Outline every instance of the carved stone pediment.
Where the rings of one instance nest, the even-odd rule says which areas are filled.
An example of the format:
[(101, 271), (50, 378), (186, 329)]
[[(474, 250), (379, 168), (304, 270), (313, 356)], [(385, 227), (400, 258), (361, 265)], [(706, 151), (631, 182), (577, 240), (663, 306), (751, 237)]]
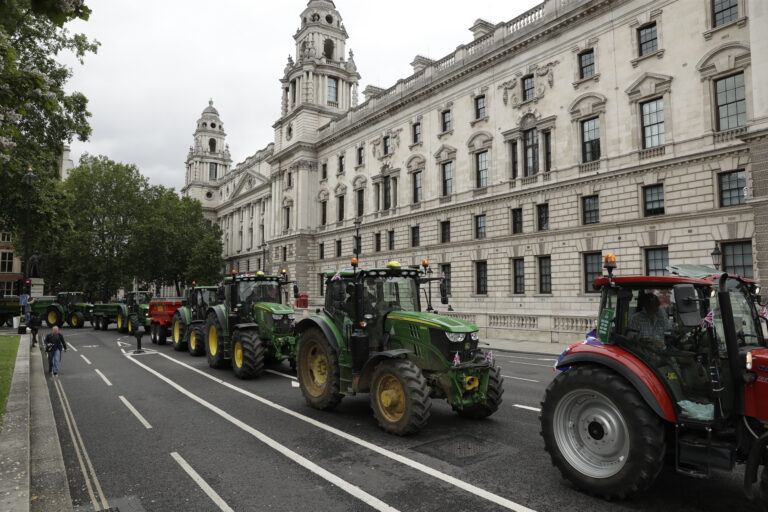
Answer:
[(422, 155), (418, 154), (412, 154), (407, 160), (405, 165), (408, 170), (411, 171), (419, 170), (424, 168), (426, 164), (426, 159)]
[(702, 79), (731, 70), (736, 68), (740, 68), (748, 64), (751, 58), (750, 48), (747, 44), (737, 41), (733, 41), (720, 45), (706, 53), (697, 64), (696, 68), (702, 75)]
[(338, 183), (334, 189), (334, 195), (336, 196), (340, 196), (345, 194), (347, 190), (347, 186), (342, 183)]
[(625, 91), (631, 101), (637, 101), (642, 98), (658, 94), (666, 93), (670, 90), (673, 77), (666, 75), (646, 72), (631, 84)]
[(444, 144), (434, 153), (434, 157), (438, 162), (453, 159), (456, 157), (457, 149), (453, 147), (446, 144)]
[(604, 112), (607, 99), (604, 95), (594, 92), (589, 92), (582, 95), (572, 102), (568, 109), (572, 119), (575, 120)]

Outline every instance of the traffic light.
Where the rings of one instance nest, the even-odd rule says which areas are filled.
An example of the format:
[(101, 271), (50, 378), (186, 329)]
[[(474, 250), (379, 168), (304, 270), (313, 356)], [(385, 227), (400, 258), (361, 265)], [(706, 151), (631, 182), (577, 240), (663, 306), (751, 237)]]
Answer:
[(29, 279), (27, 279), (24, 284), (24, 293), (31, 295), (31, 280)]

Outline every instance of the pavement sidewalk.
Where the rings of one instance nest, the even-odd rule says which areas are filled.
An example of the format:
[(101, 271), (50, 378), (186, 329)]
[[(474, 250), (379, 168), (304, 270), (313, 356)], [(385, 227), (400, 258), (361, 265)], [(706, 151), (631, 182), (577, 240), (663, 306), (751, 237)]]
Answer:
[[(0, 510), (56, 512), (73, 510), (71, 497), (52, 406), (45, 377), (42, 358), (37, 347), (30, 348), (30, 334), (21, 336), (9, 395), (0, 438)], [(0, 335), (0, 344), (4, 341)]]

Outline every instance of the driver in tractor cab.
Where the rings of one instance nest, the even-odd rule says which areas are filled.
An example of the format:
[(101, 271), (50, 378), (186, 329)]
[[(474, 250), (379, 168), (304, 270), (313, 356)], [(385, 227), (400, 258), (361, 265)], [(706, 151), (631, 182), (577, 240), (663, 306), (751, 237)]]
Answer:
[(344, 302), (343, 308), (350, 316), (354, 315), (354, 284), (352, 283), (347, 284), (345, 291), (346, 293), (346, 298)]
[(629, 324), (629, 331), (635, 331), (637, 337), (650, 340), (660, 349), (664, 348), (665, 333), (669, 333), (673, 328), (672, 324), (665, 313), (660, 307), (660, 302), (658, 297), (652, 293), (644, 293), (639, 296), (637, 303), (637, 311), (631, 318)]

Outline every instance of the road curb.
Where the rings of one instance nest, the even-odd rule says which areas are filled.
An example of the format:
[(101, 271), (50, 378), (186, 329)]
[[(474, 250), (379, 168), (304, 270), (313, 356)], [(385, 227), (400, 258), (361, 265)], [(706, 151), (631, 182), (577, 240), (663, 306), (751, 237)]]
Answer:
[(10, 510), (24, 512), (29, 511), (30, 461), (30, 395), (29, 390), (30, 364), (29, 335), (21, 335), (9, 394), (0, 437), (0, 510)]

